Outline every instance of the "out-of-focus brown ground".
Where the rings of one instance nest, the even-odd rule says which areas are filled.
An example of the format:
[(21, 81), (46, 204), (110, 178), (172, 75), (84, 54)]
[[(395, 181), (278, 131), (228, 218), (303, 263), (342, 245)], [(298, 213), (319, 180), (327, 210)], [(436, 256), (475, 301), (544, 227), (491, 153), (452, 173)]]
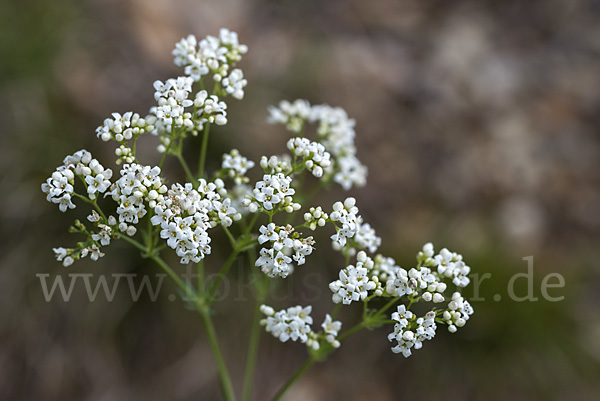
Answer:
[[(251, 48), (240, 66), (249, 82), (244, 101), (229, 101), (229, 124), (214, 133), (212, 162), (218, 161), (220, 153), (234, 147), (250, 158), (282, 153), (288, 136), (281, 127), (266, 125), (267, 105), (297, 98), (344, 107), (357, 122), (358, 157), (369, 167), (368, 185), (349, 194), (337, 189), (326, 200), (355, 196), (363, 214), (383, 239), (381, 252), (408, 266), (423, 243), (430, 241), (462, 253), (476, 273), (493, 275), (482, 284), (474, 318), (454, 336), (443, 331), (409, 359), (390, 353), (386, 330), (356, 333), (327, 363), (315, 366), (289, 394), (288, 400), (435, 400), (439, 399), (594, 400), (600, 397), (599, 235), (600, 231), (600, 3), (594, 0), (500, 1), (273, 1), (59, 0), (52, 2), (33, 0), (0, 3), (0, 212), (1, 224), (0, 315), (0, 400), (211, 400), (220, 398), (214, 366), (197, 316), (166, 296), (132, 303), (125, 288), (113, 302), (87, 302), (82, 289), (73, 296), (81, 302), (44, 301), (36, 274), (99, 273), (157, 274), (124, 244), (114, 244), (100, 263), (81, 262), (67, 270), (54, 261), (51, 248), (76, 242), (65, 230), (82, 209), (64, 216), (45, 200), (39, 186), (65, 155), (86, 147), (107, 166), (113, 160), (112, 147), (97, 140), (93, 131), (112, 111), (145, 113), (152, 104), (152, 81), (177, 75), (170, 53), (175, 42), (190, 32), (201, 37), (228, 26)], [(232, 280), (229, 300), (217, 307), (216, 319), (236, 383), (241, 383), (251, 302), (247, 286)], [(330, 307), (328, 283), (344, 261), (325, 258), (324, 250), (292, 280), (290, 295), (272, 300), (275, 307), (314, 303), (317, 321)], [(263, 336), (255, 392), (256, 400), (268, 399), (304, 359), (304, 347)], [(527, 270), (526, 256), (534, 256), (534, 287), (537, 298), (545, 274), (561, 273), (567, 286), (549, 292), (564, 301), (515, 302), (506, 295), (510, 276)], [(155, 157), (152, 142), (143, 149), (150, 163)], [(349, 325), (356, 316), (351, 308), (344, 315)], [(320, 285), (320, 290), (306, 292), (306, 283)]]

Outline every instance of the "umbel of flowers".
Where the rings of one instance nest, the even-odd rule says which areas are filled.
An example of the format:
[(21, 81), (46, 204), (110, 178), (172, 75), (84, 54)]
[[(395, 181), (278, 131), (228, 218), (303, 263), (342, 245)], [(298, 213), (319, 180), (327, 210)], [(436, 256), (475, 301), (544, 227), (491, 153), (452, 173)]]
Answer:
[[(227, 97), (242, 100), (247, 82), (237, 65), (247, 51), (235, 32), (223, 28), (218, 35), (197, 40), (192, 34), (177, 43), (173, 52), (175, 65), (183, 68), (183, 75), (154, 83), (156, 104), (144, 115), (132, 112), (114, 113), (96, 129), (99, 140), (115, 143), (116, 173), (105, 167), (85, 149), (67, 156), (41, 187), (48, 200), (64, 212), (84, 203), (90, 210), (86, 224), (76, 220), (71, 231), (85, 235), (85, 239), (70, 248), (53, 248), (57, 260), (68, 266), (86, 256), (98, 261), (113, 240), (122, 239), (139, 249), (143, 257), (150, 258), (165, 270), (203, 317), (225, 399), (236, 399), (212, 323), (212, 306), (221, 281), (204, 282), (204, 269), (212, 267), (209, 257), (214, 246), (230, 247), (230, 257), (218, 271), (219, 277), (227, 274), (234, 261), (247, 255), (248, 267), (258, 278), (251, 281), (258, 293), (247, 358), (243, 398), (249, 399), (255, 364), (260, 327), (282, 342), (302, 342), (309, 348), (308, 361), (273, 398), (279, 399), (312, 362), (323, 359), (341, 345), (344, 339), (360, 329), (387, 326), (392, 351), (408, 357), (436, 335), (439, 326), (445, 325), (451, 334), (464, 326), (474, 312), (460, 290), (468, 285), (470, 269), (461, 256), (444, 248), (436, 253), (430, 242), (418, 252), (415, 266), (401, 267), (391, 258), (378, 253), (382, 240), (363, 218), (353, 196), (344, 196), (332, 205), (312, 204), (308, 191), (337, 184), (345, 191), (366, 184), (367, 168), (357, 159), (354, 124), (343, 109), (326, 105), (312, 105), (306, 100), (284, 101), (269, 109), (268, 122), (282, 125), (292, 134), (284, 154), (263, 156), (256, 162), (244, 157), (236, 148), (223, 155), (221, 169), (209, 174), (204, 170), (211, 126), (227, 124)], [(329, 284), (333, 310), (323, 317), (321, 325), (313, 326), (312, 305), (287, 306), (278, 311), (265, 303), (268, 297), (268, 280), (286, 280), (297, 268), (314, 269), (311, 257), (316, 244), (326, 241), (341, 254), (339, 271)], [(162, 256), (172, 251), (181, 264), (197, 264), (200, 278), (196, 284), (179, 279), (177, 267), (170, 266)], [(135, 146), (142, 136), (155, 136), (159, 140), (157, 161), (152, 162), (139, 161)], [(343, 307), (350, 307), (355, 303), (363, 304), (360, 323), (344, 331), (339, 316)], [(173, 184), (162, 169), (167, 156), (178, 160), (187, 182)], [(182, 153), (185, 140), (199, 143), (198, 166), (194, 173)], [(212, 230), (223, 230), (230, 244), (212, 244)], [(417, 303), (427, 304), (426, 313), (418, 315), (410, 309)], [(261, 171), (248, 175), (256, 166)], [(303, 175), (313, 176), (305, 181)]]

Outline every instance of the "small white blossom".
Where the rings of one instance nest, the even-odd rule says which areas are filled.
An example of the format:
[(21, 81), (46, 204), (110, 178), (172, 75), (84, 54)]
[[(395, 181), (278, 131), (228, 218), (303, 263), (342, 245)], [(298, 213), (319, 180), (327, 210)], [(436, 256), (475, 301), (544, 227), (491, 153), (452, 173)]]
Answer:
[(286, 342), (291, 339), (293, 341), (299, 341), (306, 344), (312, 331), (310, 325), (313, 321), (310, 315), (312, 308), (311, 306), (303, 307), (299, 306), (291, 307), (286, 310), (282, 310), (275, 312), (270, 306), (262, 305), (260, 309), (263, 313), (267, 315), (266, 319), (261, 320), (261, 325), (265, 326), (265, 330), (281, 341)]
[(333, 292), (332, 299), (333, 303), (340, 303), (349, 304), (354, 301), (364, 300), (368, 295), (368, 291), (375, 289), (377, 284), (368, 277), (368, 269), (364, 267), (362, 262), (357, 262), (356, 267), (354, 265), (350, 265), (339, 271), (339, 279), (330, 283), (328, 288)]
[(297, 137), (289, 140), (287, 144), (288, 149), (293, 153), (295, 157), (302, 157), (307, 168), (315, 177), (319, 178), (323, 176), (323, 171), (331, 165), (330, 156), (323, 145), (317, 142), (310, 142), (307, 138)]
[(246, 207), (251, 207), (255, 210), (260, 207), (267, 211), (282, 209), (290, 213), (300, 208), (300, 205), (292, 201), (292, 195), (296, 192), (291, 186), (291, 177), (279, 173), (274, 175), (264, 175), (263, 180), (256, 183), (252, 195), (247, 197), (244, 202)]
[(247, 80), (244, 78), (242, 70), (235, 68), (237, 69), (232, 70), (228, 76), (222, 79), (221, 83), (228, 94), (239, 100), (243, 99), (244, 95), (244, 91), (243, 89), (247, 84)]
[(237, 149), (233, 149), (230, 153), (223, 155), (222, 168), (227, 171), (228, 176), (233, 179), (236, 184), (240, 184), (249, 181), (249, 179), (246, 175), (247, 171), (256, 165), (253, 161), (249, 160), (245, 157), (241, 156)]
[(346, 243), (347, 239), (354, 237), (357, 231), (358, 208), (355, 205), (356, 202), (354, 198), (349, 197), (343, 203), (338, 201), (333, 206), (333, 210), (329, 215), (330, 219), (335, 222), (339, 222), (342, 227), (337, 228), (336, 234), (332, 235), (331, 239), (343, 247)]

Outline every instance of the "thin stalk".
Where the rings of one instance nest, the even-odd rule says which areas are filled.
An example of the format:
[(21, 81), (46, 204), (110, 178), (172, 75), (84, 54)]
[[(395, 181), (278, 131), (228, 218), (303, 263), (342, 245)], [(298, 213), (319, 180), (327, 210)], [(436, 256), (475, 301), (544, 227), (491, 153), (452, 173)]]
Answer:
[(260, 307), (265, 300), (268, 293), (268, 287), (264, 288), (262, 287), (263, 283), (260, 283), (255, 305), (253, 319), (251, 328), (250, 337), (246, 362), (242, 401), (250, 401), (252, 392), (252, 387), (256, 365), (261, 329), (260, 331), (260, 322), (262, 315)]
[(257, 211), (252, 218), (252, 219), (244, 232), (244, 236), (247, 236), (250, 232), (254, 226), (260, 214)]
[[(341, 341), (368, 325), (367, 320), (364, 320), (359, 323), (348, 330), (338, 337), (338, 341), (342, 342)], [(396, 297), (391, 300), (373, 315), (367, 318), (369, 319), (373, 319), (378, 317), (386, 311), (397, 302), (402, 297)], [(365, 319), (365, 316), (362, 317)], [(366, 308), (366, 302), (365, 305)], [(410, 308), (410, 303), (409, 306)]]
[(197, 289), (198, 293), (204, 293), (205, 288), (204, 281), (204, 258), (197, 263)]
[(312, 358), (308, 358), (300, 368), (296, 372), (282, 387), (272, 399), (271, 401), (279, 401), (285, 394), (294, 383), (309, 369), (316, 360)]
[(331, 316), (333, 321), (335, 319), (339, 313), (340, 309), (341, 309), (342, 303), (337, 303), (335, 307), (333, 312)]
[(208, 311), (202, 307), (197, 309), (201, 315), (211, 350), (215, 361), (217, 365), (217, 369), (223, 394), (226, 401), (234, 401), (236, 400), (230, 376), (220, 350), (215, 329)]
[(234, 250), (226, 261), (214, 282), (210, 288), (207, 295), (210, 300), (214, 296), (216, 291), (237, 257), (239, 252), (238, 250)]
[(190, 183), (194, 184), (196, 181), (196, 179), (191, 172), (187, 163), (180, 152), (176, 152), (176, 156), (179, 161), (185, 172), (186, 176)]
[(223, 225), (222, 227), (228, 238), (232, 247), (232, 248), (236, 249), (237, 245), (237, 241), (236, 240), (233, 236), (228, 228)]
[(164, 163), (168, 154), (169, 154), (170, 148), (171, 148), (172, 140), (171, 140), (167, 146), (165, 150), (163, 155), (159, 164), (159, 168), (163, 169), (162, 168)]
[[(374, 315), (373, 316), (373, 317), (377, 317), (379, 316), (400, 300), (401, 297), (396, 297), (391, 300)], [(408, 309), (413, 304), (412, 300), (409, 304)]]
[(338, 341), (342, 342), (341, 341), (353, 334), (364, 327), (364, 322), (365, 321), (361, 322), (351, 328), (338, 337)]
[(155, 254), (150, 254), (150, 250), (146, 247), (137, 241), (123, 234), (119, 234), (119, 238), (124, 240), (143, 252), (144, 256), (149, 256), (152, 260), (160, 266), (175, 283), (182, 290), (188, 295), (193, 295), (195, 300), (198, 298), (197, 293), (191, 288), (180, 278), (176, 272), (172, 270), (164, 260), (159, 256)]
[(204, 176), (204, 170), (207, 150), (208, 144), (208, 140), (210, 132), (210, 123), (206, 123), (205, 127), (203, 131), (203, 136), (200, 155), (198, 165), (198, 170), (197, 174), (199, 178)]
[(167, 274), (175, 283), (179, 287), (183, 290), (187, 296), (193, 295), (193, 299), (198, 300), (198, 294), (175, 273), (161, 257), (154, 255), (150, 257), (156, 262)]

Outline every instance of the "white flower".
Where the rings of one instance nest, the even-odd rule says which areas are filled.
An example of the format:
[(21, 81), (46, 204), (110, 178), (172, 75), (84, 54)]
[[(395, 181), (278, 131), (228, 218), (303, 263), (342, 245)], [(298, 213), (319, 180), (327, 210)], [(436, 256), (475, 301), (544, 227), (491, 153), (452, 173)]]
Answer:
[(196, 117), (198, 120), (198, 124), (202, 125), (206, 122), (215, 123), (218, 125), (224, 125), (227, 123), (226, 114), (227, 104), (219, 99), (216, 95), (209, 96), (207, 91), (202, 90), (197, 93), (193, 103), (197, 110)]
[(336, 337), (341, 329), (342, 323), (339, 321), (333, 321), (330, 315), (328, 314), (327, 313), (324, 321), (321, 326), (325, 332), (327, 334)]
[(90, 199), (96, 199), (96, 193), (104, 193), (111, 184), (109, 180), (112, 176), (112, 171), (103, 167), (87, 150), (81, 150), (67, 157), (63, 160), (63, 165), (58, 167), (46, 181), (41, 186), (42, 191), (46, 194), (47, 201), (57, 204), (62, 212), (75, 208), (72, 198), (74, 194), (74, 178), (75, 174), (85, 181), (88, 186), (87, 192)]
[(367, 223), (363, 223), (362, 216), (357, 219), (357, 229), (354, 238), (355, 243), (361, 249), (368, 249), (370, 253), (375, 253), (381, 244), (381, 238), (377, 236), (375, 230)]
[(468, 275), (470, 272), (470, 267), (465, 264), (462, 260), (462, 255), (450, 251), (445, 248), (440, 251), (440, 253), (433, 258), (433, 262), (437, 267), (437, 272), (445, 277), (452, 278), (452, 282), (459, 287), (466, 287), (470, 282)]
[(311, 171), (314, 176), (318, 178), (323, 175), (323, 171), (331, 165), (330, 156), (323, 145), (317, 142), (310, 142), (307, 138), (297, 137), (289, 140), (287, 144), (288, 149), (297, 157), (302, 157), (305, 165), (309, 171)]
[(404, 305), (400, 305), (397, 307), (397, 311), (392, 313), (391, 318), (393, 320), (397, 321), (400, 327), (404, 328), (408, 326), (408, 320), (412, 319), (414, 315), (411, 311), (406, 310), (406, 306)]
[(339, 157), (336, 161), (336, 169), (339, 171), (334, 174), (334, 181), (341, 185), (345, 190), (349, 190), (353, 186), (363, 186), (366, 184), (367, 168), (363, 165), (360, 162), (354, 155), (345, 155), (347, 156)]
[(248, 196), (244, 203), (247, 208), (254, 204), (254, 208), (262, 207), (264, 210), (269, 211), (276, 209), (283, 209), (290, 213), (300, 208), (299, 204), (293, 202), (291, 196), (296, 192), (291, 186), (291, 178), (281, 173), (273, 175), (264, 175), (262, 181), (258, 181), (255, 185), (252, 196)]
[(233, 149), (230, 153), (223, 155), (222, 168), (226, 170), (229, 177), (233, 179), (236, 184), (240, 184), (249, 180), (245, 175), (247, 171), (255, 165), (253, 161), (249, 160), (245, 157), (241, 156), (237, 149)]
[(432, 311), (428, 312), (424, 317), (415, 318), (414, 314), (406, 309), (405, 305), (399, 305), (396, 312), (392, 313), (391, 318), (397, 322), (394, 326), (394, 331), (387, 336), (389, 341), (397, 341), (397, 345), (391, 348), (394, 353), (402, 353), (406, 358), (412, 354), (412, 349), (421, 349), (423, 341), (432, 339), (435, 335), (436, 331), (436, 326), (435, 321), (436, 313)]
[(280, 238), (278, 234), (275, 230), (275, 226), (276, 227), (274, 223), (271, 223), (266, 226), (262, 225), (259, 230), (261, 234), (258, 238), (258, 243), (262, 244), (267, 241), (276, 241)]
[(463, 298), (459, 292), (454, 292), (452, 298), (448, 305), (448, 308), (442, 315), (443, 320), (448, 324), (448, 330), (453, 333), (458, 329), (456, 328), (464, 326), (474, 312), (473, 308), (468, 301)]
[(327, 213), (323, 212), (322, 207), (318, 206), (319, 207), (311, 207), (308, 212), (303, 215), (305, 221), (310, 229), (314, 231), (318, 225), (320, 227), (324, 227), (329, 217)]
[(312, 173), (318, 176), (325, 171), (329, 171), (328, 176), (333, 176), (333, 180), (341, 185), (347, 190), (354, 186), (363, 186), (366, 182), (367, 169), (356, 157), (356, 148), (354, 144), (355, 133), (354, 129), (355, 121), (349, 118), (344, 110), (326, 105), (311, 106), (307, 101), (299, 99), (293, 102), (281, 101), (278, 107), (270, 107), (268, 122), (273, 123), (284, 124), (287, 129), (295, 133), (302, 133), (306, 122), (315, 122), (319, 124), (317, 131), (320, 143), (331, 156), (332, 163), (331, 168), (321, 169), (318, 165)]
[(339, 271), (339, 279), (330, 283), (329, 288), (333, 292), (332, 299), (333, 303), (340, 303), (349, 304), (354, 301), (364, 300), (367, 296), (369, 291), (375, 289), (377, 286), (375, 282), (370, 280), (368, 276), (368, 270), (364, 267), (362, 262), (357, 262), (356, 268), (354, 265), (350, 265)]
[(261, 325), (265, 326), (265, 330), (284, 343), (289, 340), (298, 341), (308, 344), (310, 338), (314, 337), (314, 333), (310, 327), (313, 321), (310, 315), (312, 308), (311, 306), (304, 307), (300, 306), (291, 307), (286, 310), (282, 310), (275, 312), (270, 306), (262, 305), (260, 309), (267, 317), (261, 321)]
[(285, 278), (293, 272), (292, 259), (280, 251), (277, 251), (273, 248), (262, 248), (259, 257), (255, 263), (256, 266), (261, 268), (261, 269), (267, 276), (272, 277), (278, 276)]
[(354, 198), (349, 197), (343, 202), (336, 202), (333, 206), (333, 210), (329, 216), (332, 221), (341, 223), (342, 227), (337, 229), (336, 234), (332, 235), (331, 239), (336, 242), (342, 247), (346, 244), (346, 240), (353, 237), (357, 231), (358, 208), (355, 205), (356, 202)]
[(227, 93), (231, 95), (235, 98), (239, 100), (243, 99), (244, 95), (244, 91), (243, 89), (247, 84), (247, 80), (244, 78), (242, 70), (236, 68), (230, 72), (228, 76), (224, 78), (221, 82), (223, 86)]

